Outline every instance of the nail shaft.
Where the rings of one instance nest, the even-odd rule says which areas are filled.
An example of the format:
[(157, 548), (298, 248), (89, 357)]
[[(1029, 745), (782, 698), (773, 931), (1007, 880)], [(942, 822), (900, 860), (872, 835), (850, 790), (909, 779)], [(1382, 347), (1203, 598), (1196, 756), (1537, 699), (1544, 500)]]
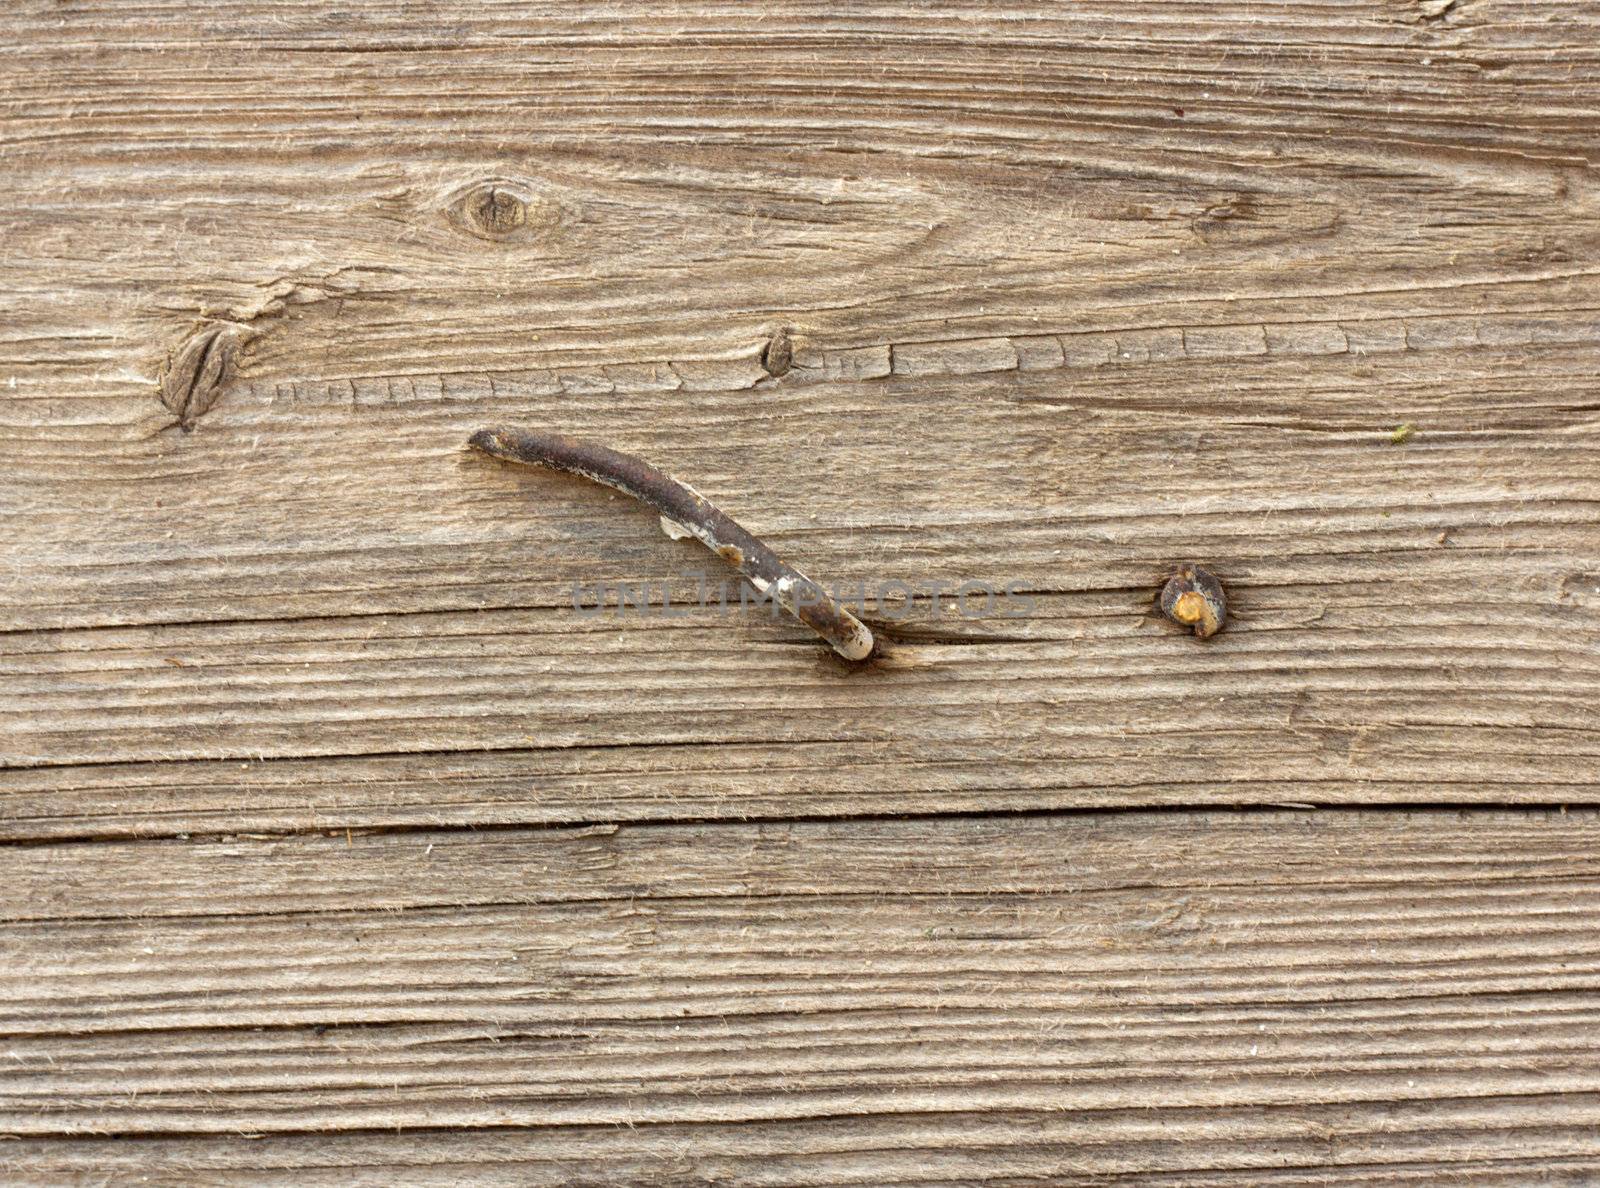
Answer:
[(830, 597), (817, 584), (776, 556), (772, 550), (700, 495), (639, 458), (598, 444), (551, 433), (511, 428), (491, 428), (473, 433), (469, 445), (499, 459), (543, 466), (609, 486), (651, 506), (669, 520), (677, 523), (746, 577), (762, 594), (767, 595), (829, 643), (841, 656), (853, 661), (865, 660), (875, 646), (871, 631)]

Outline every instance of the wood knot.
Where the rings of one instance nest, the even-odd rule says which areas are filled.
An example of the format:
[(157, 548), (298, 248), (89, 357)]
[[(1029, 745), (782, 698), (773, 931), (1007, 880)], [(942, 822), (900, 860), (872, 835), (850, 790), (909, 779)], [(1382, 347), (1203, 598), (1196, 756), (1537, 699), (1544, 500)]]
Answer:
[(788, 328), (780, 328), (772, 336), (762, 351), (760, 361), (764, 370), (773, 377), (781, 377), (791, 369), (793, 358), (793, 346)]
[(525, 242), (540, 238), (561, 224), (565, 217), (565, 210), (559, 202), (532, 185), (504, 178), (488, 178), (473, 183), (451, 194), (445, 202), (445, 214), (458, 228), (477, 238), (498, 242)]
[(159, 373), (160, 399), (163, 405), (177, 417), (176, 425), (185, 432), (191, 432), (195, 422), (212, 408), (235, 370), (237, 352), (250, 333), (247, 328), (234, 323), (221, 322), (203, 325), (192, 332), (166, 356)]

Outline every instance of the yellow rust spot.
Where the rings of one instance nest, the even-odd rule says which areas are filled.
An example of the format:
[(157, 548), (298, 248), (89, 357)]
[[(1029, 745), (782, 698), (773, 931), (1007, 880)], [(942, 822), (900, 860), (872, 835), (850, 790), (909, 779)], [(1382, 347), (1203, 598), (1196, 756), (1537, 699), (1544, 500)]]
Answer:
[(744, 556), (741, 549), (733, 545), (723, 545), (718, 547), (717, 552), (729, 564), (736, 568), (742, 567)]
[(1173, 617), (1182, 622), (1188, 624), (1199, 622), (1205, 610), (1205, 600), (1199, 593), (1190, 591), (1181, 595), (1176, 601), (1173, 608)]
[(1196, 634), (1203, 638), (1215, 634), (1219, 625), (1216, 617), (1209, 603), (1203, 595), (1194, 591), (1188, 591), (1179, 596), (1173, 605), (1172, 617), (1183, 624), (1196, 625)]

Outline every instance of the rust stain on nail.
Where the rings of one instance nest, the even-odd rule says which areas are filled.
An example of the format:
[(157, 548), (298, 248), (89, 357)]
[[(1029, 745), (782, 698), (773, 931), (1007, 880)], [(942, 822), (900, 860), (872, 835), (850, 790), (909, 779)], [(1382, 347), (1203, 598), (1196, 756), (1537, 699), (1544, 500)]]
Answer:
[(1190, 628), (1198, 638), (1209, 638), (1225, 625), (1227, 612), (1225, 592), (1219, 580), (1207, 569), (1194, 565), (1183, 565), (1168, 579), (1159, 595), (1159, 605), (1164, 615), (1172, 621)]

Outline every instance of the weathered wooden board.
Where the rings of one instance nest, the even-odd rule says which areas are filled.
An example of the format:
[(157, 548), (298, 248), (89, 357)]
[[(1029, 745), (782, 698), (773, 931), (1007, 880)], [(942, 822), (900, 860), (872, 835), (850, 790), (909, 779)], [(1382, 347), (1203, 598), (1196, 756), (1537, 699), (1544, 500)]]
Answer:
[[(5, 638), (3, 662), (12, 693), (0, 715), (2, 753), (15, 766), (491, 750), (525, 751), (516, 774), (544, 779), (560, 769), (551, 749), (637, 744), (701, 749), (700, 769), (759, 773), (777, 747), (848, 742), (869, 748), (945, 740), (966, 744), (965, 758), (997, 771), (1022, 757), (1042, 763), (1029, 804), (1164, 801), (1159, 780), (1132, 767), (1117, 778), (1058, 778), (1063, 766), (1130, 736), (1196, 760), (1181, 777), (1215, 789), (1206, 799), (1572, 799), (1574, 785), (1592, 786), (1597, 749), (1589, 707), (1599, 666), (1600, 528), (1592, 425), (1552, 431), (1550, 451), (1530, 449), (1523, 435), (1463, 451), (1391, 445), (1384, 434), (1292, 434), (1298, 447), (1241, 427), (1228, 444), (1230, 494), (1189, 488), (1204, 458), (1167, 445), (1166, 475), (1185, 487), (1177, 507), (1143, 493), (1159, 463), (1127, 472), (1133, 450), (1116, 450), (1136, 430), (1131, 420), (1098, 447), (1114, 514), (1031, 504), (1045, 480), (1077, 483), (1073, 454), (1037, 419), (1030, 433), (1009, 423), (1050, 407), (1042, 380), (950, 382), (946, 407), (1002, 407), (1002, 424), (966, 421), (983, 456), (949, 441), (918, 464), (954, 505), (907, 528), (888, 506), (828, 532), (817, 511), (790, 513), (810, 526), (772, 534), (795, 557), (844, 581), (965, 579), (1034, 591), (1023, 614), (935, 618), (925, 604), (905, 623), (912, 635), (869, 672), (848, 674), (819, 655), (805, 633), (754, 614), (697, 611), (682, 619), (576, 614), (573, 583), (661, 579), (681, 601), (705, 563), (689, 544), (661, 538), (652, 519), (575, 483), (456, 459), (466, 418), (435, 413), (436, 457), (359, 477), (341, 472), (347, 450), (372, 462), (378, 433), (306, 437), (310, 470), (284, 470), (306, 492), (281, 525), (286, 540), (311, 521), (371, 525), (367, 506), (338, 507), (341, 491), (404, 488), (413, 473), (431, 474), (437, 507), (416, 498), (416, 532), (443, 538), (433, 573), (561, 574), (497, 595), (517, 604), (493, 612), (354, 613), (282, 556), (244, 561), (274, 574), (263, 597), (306, 582), (326, 617), (256, 618), (260, 604), (183, 608), (187, 578), (166, 563), (148, 564), (147, 580), (196, 622), (22, 632)], [(1231, 583), (1234, 628), (1207, 647), (1175, 635), (1145, 616), (1162, 573), (1186, 554), (1210, 562)], [(276, 501), (236, 491), (213, 506), (229, 521), (192, 531), (225, 553), (255, 554), (250, 516), (272, 516)], [(226, 476), (242, 443), (206, 431), (172, 439), (208, 453), (183, 463)], [(754, 468), (725, 502), (758, 505), (758, 486), (780, 464), (738, 450), (722, 464)], [(901, 410), (878, 447), (908, 440), (939, 402), (906, 411), (886, 392), (876, 407)], [(826, 484), (829, 492), (904, 487), (863, 459), (858, 475)], [(248, 582), (216, 557), (192, 572), (205, 589), (238, 590)], [(1287, 793), (1251, 786), (1311, 776), (1348, 784)], [(877, 783), (888, 794), (920, 790), (914, 781)], [(720, 497), (695, 464), (677, 468)], [(1278, 781), (1252, 757), (1279, 757)], [(1173, 411), (1171, 434), (1199, 433)], [(113, 521), (76, 509), (80, 525)]]
[[(554, 1181), (565, 1159), (583, 1183), (625, 1173), (723, 1174), (737, 1182), (880, 1182), (953, 1168), (1038, 1177), (1144, 1168), (1205, 1171), (1565, 1156), (1596, 1166), (1600, 954), (1600, 814), (1585, 812), (1159, 813), (385, 834), (253, 841), (92, 843), (16, 849), (0, 909), (0, 986), (8, 1070), (0, 1085), (0, 1130), (27, 1139), (126, 1132), (146, 1136), (350, 1134), (322, 1145), (133, 1144), (159, 1167), (215, 1160), (251, 1168), (304, 1165), (377, 1179), (367, 1161), (468, 1162), (485, 1172)], [(138, 1158), (129, 1147), (58, 1147), (0, 1144), (0, 1161), (17, 1173)], [(437, 1133), (385, 1147), (396, 1128), (507, 1127), (472, 1156)], [(761, 1119), (784, 1126), (729, 1131), (724, 1124)]]
[[(170, 1139), (163, 1137), (61, 1143), (23, 1140), (6, 1145), (15, 1164), (42, 1178), (88, 1183), (107, 1173), (164, 1182), (386, 1186), (399, 1182), (575, 1186), (731, 1184), (769, 1186), (851, 1184), (892, 1185), (984, 1182), (1093, 1188), (1109, 1181), (1199, 1188), (1403, 1184), (1523, 1186), (1531, 1182), (1586, 1185), (1600, 1168), (1592, 1139), (1580, 1129), (1549, 1125), (1552, 1101), (1593, 1120), (1600, 1107), (1575, 1095), (1559, 1099), (1535, 1096), (1432, 1103), (1400, 1116), (1390, 1107), (1326, 1109), (1308, 1106), (1273, 1115), (1257, 1110), (1208, 1111), (1217, 1124), (1214, 1136), (1173, 1138), (1141, 1110), (1117, 1113), (992, 1111), (888, 1119), (869, 1125), (841, 1118), (750, 1124), (668, 1124), (638, 1127), (442, 1130), (421, 1133)], [(1098, 1129), (1104, 1140), (1093, 1144), (1084, 1137)]]
[[(1043, 599), (1039, 640), (906, 646), (868, 672), (848, 672), (808, 638), (758, 619), (753, 628), (789, 638), (717, 643), (716, 622), (581, 620), (570, 611), (507, 612), (103, 630), (74, 638), (94, 651), (68, 651), (57, 637), (13, 638), (7, 725), (19, 745), (91, 764), (6, 772), (4, 834), (13, 838), (390, 825), (995, 810), (1056, 804), (1541, 800), (1560, 803), (1592, 799), (1600, 752), (1592, 710), (1600, 675), (1592, 616), (1529, 609), (1490, 626), (1454, 606), (1448, 589), (1406, 604), (1395, 591), (1371, 587), (1368, 613), (1393, 624), (1372, 634), (1303, 619), (1302, 608), (1267, 608), (1207, 649), (1145, 620), (1130, 598)], [(293, 755), (389, 751), (319, 763)], [(218, 753), (241, 762), (165, 762)], [(99, 764), (101, 756), (147, 762)]]
[[(341, 17), (294, 4), (231, 9), (226, 29), (162, 20), (147, 6), (21, 6), (6, 78), (7, 289), (1, 357), (6, 565), (0, 760), (67, 773), (7, 780), (16, 816), (136, 830), (207, 828), (239, 808), (263, 828), (316, 821), (318, 801), (261, 790), (262, 773), (167, 764), (350, 755), (348, 787), (364, 789), (369, 756), (420, 754), (508, 781), (521, 808), (508, 812), (407, 787), (388, 799), (341, 796), (358, 823), (659, 816), (664, 794), (698, 815), (1209, 801), (1573, 801), (1593, 789), (1600, 555), (1600, 323), (1591, 12), (1578, 6), (1414, 5), (920, 9), (916, 7), (461, 8), (421, 33), (403, 8), (364, 3)], [(641, 450), (712, 495), (829, 583), (1017, 584), (1031, 608), (969, 621), (918, 598), (892, 658), (851, 678), (817, 657), (798, 628), (708, 611), (670, 622), (573, 613), (574, 584), (661, 581), (681, 600), (704, 560), (635, 511), (566, 479), (513, 473), (464, 454), (467, 431), (494, 418), (560, 427)], [(1212, 563), (1234, 593), (1234, 631), (1203, 649), (1144, 618), (1163, 571), (1184, 558)], [(618, 747), (621, 777), (572, 781), (568, 750)], [(759, 778), (792, 753), (833, 773), (799, 792)], [(149, 765), (110, 806), (92, 790), (123, 763)]]
[[(1589, 1183), (1600, 1177), (1599, 938), (1600, 728), (1600, 9), (1556, 0), (1358, 0), (1323, 3), (520, 3), (19, 1), (0, 27), (0, 1168), (9, 1182), (960, 1183)], [(911, 588), (882, 660), (852, 671), (764, 611), (579, 612), (576, 588), (652, 582), (680, 606), (712, 563), (620, 497), (467, 454), (467, 433), (496, 420), (588, 434), (641, 453), (692, 483), (828, 585)], [(1180, 561), (1207, 562), (1229, 585), (1234, 622), (1204, 645), (1148, 616), (1159, 581)], [(1017, 593), (979, 614), (931, 596), (967, 581)], [(1284, 812), (1283, 804), (1390, 805), (1387, 811)]]

